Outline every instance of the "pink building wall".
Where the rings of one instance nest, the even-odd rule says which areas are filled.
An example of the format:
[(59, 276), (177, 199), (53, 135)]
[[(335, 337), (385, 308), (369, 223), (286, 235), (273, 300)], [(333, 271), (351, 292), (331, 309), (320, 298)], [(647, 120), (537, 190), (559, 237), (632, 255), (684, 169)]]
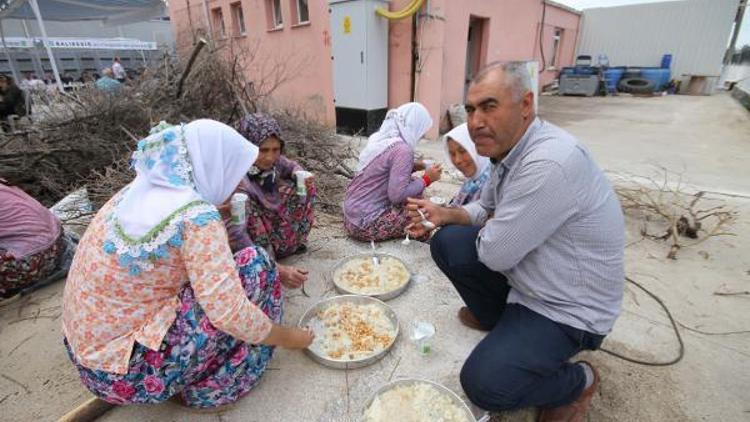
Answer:
[[(330, 126), (335, 126), (335, 111), (333, 97), (333, 77), (332, 50), (328, 4), (324, 1), (309, 1), (309, 23), (295, 25), (296, 19), (295, 0), (281, 0), (283, 27), (271, 29), (270, 0), (207, 0), (210, 21), (214, 30), (213, 38), (217, 46), (224, 47), (231, 58), (239, 52), (254, 52), (255, 58), (243, 68), (250, 80), (260, 75), (266, 75), (265, 80), (273, 80), (280, 66), (285, 69), (288, 77), (274, 92), (268, 105), (272, 107), (282, 107), (302, 112), (310, 118)], [(207, 21), (202, 0), (170, 0), (169, 8), (178, 51), (185, 58), (192, 48), (192, 32), (205, 33)], [(242, 5), (246, 30), (244, 35), (240, 35), (233, 17), (231, 5)], [(224, 39), (219, 36), (212, 11), (217, 8), (221, 9), (227, 34)]]
[[(535, 0), (430, 0), (421, 13), (429, 15), (420, 19), (420, 25), (424, 29), (418, 29), (418, 39), (421, 45), (420, 51), (424, 64), (417, 77), (416, 101), (422, 102), (429, 109), (436, 124), (426, 136), (434, 139), (438, 134), (439, 122), (451, 104), (461, 104), (464, 99), (466, 68), (467, 39), (471, 17), (488, 19), (484, 30), (482, 52), (478, 60), (480, 67), (493, 61), (532, 60), (542, 61), (538, 43), (542, 14), (542, 2)], [(394, 107), (410, 100), (411, 23), (408, 19), (391, 24), (389, 51), (389, 107)], [(546, 59), (550, 60), (555, 27), (563, 29), (557, 69), (544, 70), (540, 75), (540, 85), (548, 84), (556, 77), (560, 67), (573, 64), (580, 16), (564, 8), (548, 4), (543, 33)], [(408, 4), (410, 0), (397, 0), (392, 3), (391, 10), (399, 9)]]
[[(477, 67), (499, 60), (541, 60), (539, 37), (543, 7), (542, 0), (427, 0), (421, 11), (417, 36), (420, 57), (415, 83), (414, 99), (427, 106), (435, 123), (426, 137), (437, 138), (440, 122), (450, 105), (464, 103), (468, 30), (471, 17), (485, 19), (481, 50), (477, 58)], [(302, 69), (274, 93), (274, 104), (304, 111), (308, 116), (331, 126), (335, 126), (335, 108), (333, 98), (334, 83), (328, 2), (323, 0), (309, 1), (311, 23), (300, 26), (292, 26), (293, 3), (297, 0), (281, 0), (284, 24), (282, 29), (268, 30), (270, 0), (241, 0), (247, 31), (245, 36), (233, 36), (233, 23), (230, 5), (238, 0), (207, 0), (208, 9), (221, 8), (228, 34), (225, 40), (217, 40), (217, 44), (229, 44), (228, 52), (257, 47), (257, 59), (244, 69), (250, 76), (263, 72), (262, 65), (284, 60), (289, 67)], [(411, 19), (389, 22), (388, 107), (394, 107), (412, 100), (412, 26)], [(546, 61), (552, 58), (553, 35), (556, 27), (563, 30), (556, 69), (545, 68), (540, 75), (540, 85), (549, 84), (557, 75), (559, 68), (573, 63), (581, 16), (566, 8), (547, 1), (543, 38)], [(190, 22), (195, 30), (205, 30), (206, 20), (202, 0), (171, 0), (169, 6), (179, 51), (183, 54), (189, 52), (192, 41)], [(391, 0), (391, 10), (400, 10), (412, 0)]]

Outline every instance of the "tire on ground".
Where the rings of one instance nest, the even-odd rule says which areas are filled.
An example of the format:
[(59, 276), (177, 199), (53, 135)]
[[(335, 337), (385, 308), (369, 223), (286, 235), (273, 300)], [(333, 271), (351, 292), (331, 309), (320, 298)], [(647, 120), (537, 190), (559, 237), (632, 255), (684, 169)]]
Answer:
[(646, 79), (640, 78), (628, 78), (620, 81), (619, 86), (619, 91), (635, 94), (649, 94), (653, 93), (655, 87), (653, 82)]

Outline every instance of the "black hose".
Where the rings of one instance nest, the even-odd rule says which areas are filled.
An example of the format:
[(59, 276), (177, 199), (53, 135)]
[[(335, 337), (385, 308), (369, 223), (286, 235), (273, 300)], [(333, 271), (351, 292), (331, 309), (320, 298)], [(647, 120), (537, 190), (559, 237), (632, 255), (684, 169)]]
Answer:
[(669, 319), (679, 344), (679, 351), (677, 356), (670, 360), (661, 362), (657, 362), (645, 361), (625, 356), (613, 351), (602, 348), (599, 349), (608, 354), (626, 361), (637, 364), (648, 366), (662, 367), (676, 364), (683, 359), (685, 352), (685, 346), (676, 322), (668, 308), (660, 298), (648, 290), (640, 284), (629, 277), (625, 277), (626, 281), (631, 283), (643, 291), (651, 297), (662, 307)]

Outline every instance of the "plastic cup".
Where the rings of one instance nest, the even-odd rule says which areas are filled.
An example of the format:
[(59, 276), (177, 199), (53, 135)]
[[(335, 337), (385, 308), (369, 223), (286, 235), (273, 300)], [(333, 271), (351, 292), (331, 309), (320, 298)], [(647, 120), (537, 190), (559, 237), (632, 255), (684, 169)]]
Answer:
[(433, 196), (429, 198), (430, 202), (436, 205), (440, 206), (444, 206), (446, 203), (446, 202), (445, 198), (438, 196)]
[(237, 193), (232, 196), (230, 203), (231, 209), (231, 220), (232, 224), (245, 224), (246, 220), (246, 201), (248, 200), (248, 196), (243, 193)]
[(435, 160), (428, 159), (424, 159), (423, 162), (425, 169), (425, 170), (430, 168), (431, 167), (435, 164)]
[(307, 196), (307, 188), (305, 183), (306, 179), (307, 179), (313, 176), (313, 174), (309, 172), (305, 171), (299, 171), (295, 173), (296, 181), (296, 192), (298, 196)]
[(425, 321), (414, 321), (412, 324), (411, 340), (415, 343), (417, 350), (423, 356), (429, 355), (432, 351), (433, 347), (433, 340), (435, 333), (435, 328), (433, 324)]

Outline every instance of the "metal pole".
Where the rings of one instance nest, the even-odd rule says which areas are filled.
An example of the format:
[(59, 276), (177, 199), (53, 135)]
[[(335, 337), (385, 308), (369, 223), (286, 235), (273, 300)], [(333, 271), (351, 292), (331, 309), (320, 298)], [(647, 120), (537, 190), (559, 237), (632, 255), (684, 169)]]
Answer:
[(21, 82), (18, 74), (14, 64), (5, 40), (3, 27), (2, 26), (2, 21), (0, 18), (0, 36), (2, 40), (3, 49), (6, 55), (14, 80), (16, 84), (20, 84)]
[(36, 68), (35, 72), (38, 76), (43, 77), (44, 75), (44, 70), (34, 39), (31, 35), (25, 18), (21, 21), (25, 36), (32, 44), (30, 54), (33, 59), (36, 59), (34, 63)]
[(64, 93), (64, 88), (60, 77), (56, 62), (49, 44), (45, 26), (38, 6), (37, 0), (29, 0), (29, 4), (30, 4), (33, 10), (37, 20), (42, 36), (44, 43), (53, 71), (54, 76), (58, 86), (59, 91)]
[(732, 37), (728, 48), (725, 54), (724, 60), (724, 64), (729, 64), (735, 51), (736, 43), (741, 29), (745, 11), (747, 4), (747, 0), (742, 0), (739, 4), (735, 21), (735, 25)]

